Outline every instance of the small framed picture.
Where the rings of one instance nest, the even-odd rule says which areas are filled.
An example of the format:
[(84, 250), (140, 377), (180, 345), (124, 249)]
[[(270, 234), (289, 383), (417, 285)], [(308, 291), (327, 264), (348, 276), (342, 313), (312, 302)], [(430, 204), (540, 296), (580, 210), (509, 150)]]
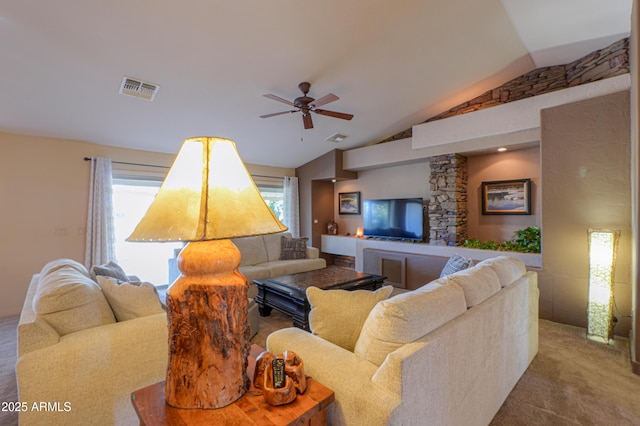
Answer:
[(339, 214), (360, 215), (360, 192), (347, 192), (345, 193), (339, 193)]
[(482, 182), (482, 215), (531, 215), (531, 183), (530, 179), (520, 179), (518, 180), (495, 181), (489, 182)]

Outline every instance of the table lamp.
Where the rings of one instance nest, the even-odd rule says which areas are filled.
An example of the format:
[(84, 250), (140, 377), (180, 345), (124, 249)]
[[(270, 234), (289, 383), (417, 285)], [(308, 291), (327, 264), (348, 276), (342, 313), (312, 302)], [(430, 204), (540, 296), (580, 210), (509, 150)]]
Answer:
[(167, 308), (169, 355), (165, 391), (166, 401), (173, 407), (212, 409), (224, 407), (239, 399), (250, 387), (246, 371), (249, 348), (248, 307), (248, 284), (246, 279), (237, 269), (241, 259), (240, 252), (229, 238), (282, 232), (287, 229), (269, 209), (239, 156), (234, 141), (215, 137), (198, 137), (185, 140), (167, 176), (153, 202), (127, 241), (157, 242), (188, 241), (176, 260), (182, 274), (167, 290)]

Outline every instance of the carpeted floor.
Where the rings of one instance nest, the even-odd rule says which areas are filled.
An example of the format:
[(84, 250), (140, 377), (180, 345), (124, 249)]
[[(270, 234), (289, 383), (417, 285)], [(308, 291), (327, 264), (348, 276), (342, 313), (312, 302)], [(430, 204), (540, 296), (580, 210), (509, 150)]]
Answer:
[[(0, 403), (5, 402), (18, 401), (16, 382), (15, 369), (17, 346), (17, 337), (16, 332), (19, 316), (13, 316), (0, 319)], [(18, 425), (18, 415), (0, 409), (0, 425), (7, 426)]]
[[(539, 353), (507, 399), (491, 423), (492, 426), (537, 425), (640, 425), (640, 376), (631, 373), (628, 340), (618, 337), (613, 345), (604, 345), (586, 340), (584, 329), (541, 320)], [(0, 318), (0, 401), (17, 401), (14, 367), (16, 358), (16, 333), (17, 317)], [(261, 318), (260, 331), (251, 341), (264, 347), (267, 335), (278, 329), (291, 326), (291, 319), (275, 311), (269, 317)], [(0, 411), (0, 426), (18, 425), (17, 416)]]

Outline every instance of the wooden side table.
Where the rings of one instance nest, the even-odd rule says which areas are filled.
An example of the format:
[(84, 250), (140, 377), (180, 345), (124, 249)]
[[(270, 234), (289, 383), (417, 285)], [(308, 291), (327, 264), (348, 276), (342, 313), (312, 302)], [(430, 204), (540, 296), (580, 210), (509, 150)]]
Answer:
[[(160, 382), (135, 391), (131, 395), (131, 400), (140, 421), (140, 425), (146, 426), (157, 425), (287, 425), (306, 425), (313, 426), (326, 425), (326, 407), (334, 401), (334, 392), (312, 378), (308, 378), (307, 389), (304, 394), (298, 395), (295, 401), (289, 404), (280, 406), (272, 406), (265, 401), (260, 391), (251, 386), (248, 392), (235, 402), (223, 408), (211, 410), (203, 409), (181, 409), (173, 407), (167, 404), (165, 398), (165, 381)], [(252, 345), (247, 368), (250, 380), (252, 381), (256, 358), (264, 349), (256, 345)]]

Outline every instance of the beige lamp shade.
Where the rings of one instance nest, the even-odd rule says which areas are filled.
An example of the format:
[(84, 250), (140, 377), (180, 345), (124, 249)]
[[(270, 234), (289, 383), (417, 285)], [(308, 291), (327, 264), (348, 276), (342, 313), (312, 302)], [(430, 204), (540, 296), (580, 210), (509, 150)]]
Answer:
[(197, 137), (185, 140), (177, 157), (153, 202), (127, 241), (203, 241), (281, 232), (287, 230), (266, 204), (240, 157), (232, 140), (214, 137)]

